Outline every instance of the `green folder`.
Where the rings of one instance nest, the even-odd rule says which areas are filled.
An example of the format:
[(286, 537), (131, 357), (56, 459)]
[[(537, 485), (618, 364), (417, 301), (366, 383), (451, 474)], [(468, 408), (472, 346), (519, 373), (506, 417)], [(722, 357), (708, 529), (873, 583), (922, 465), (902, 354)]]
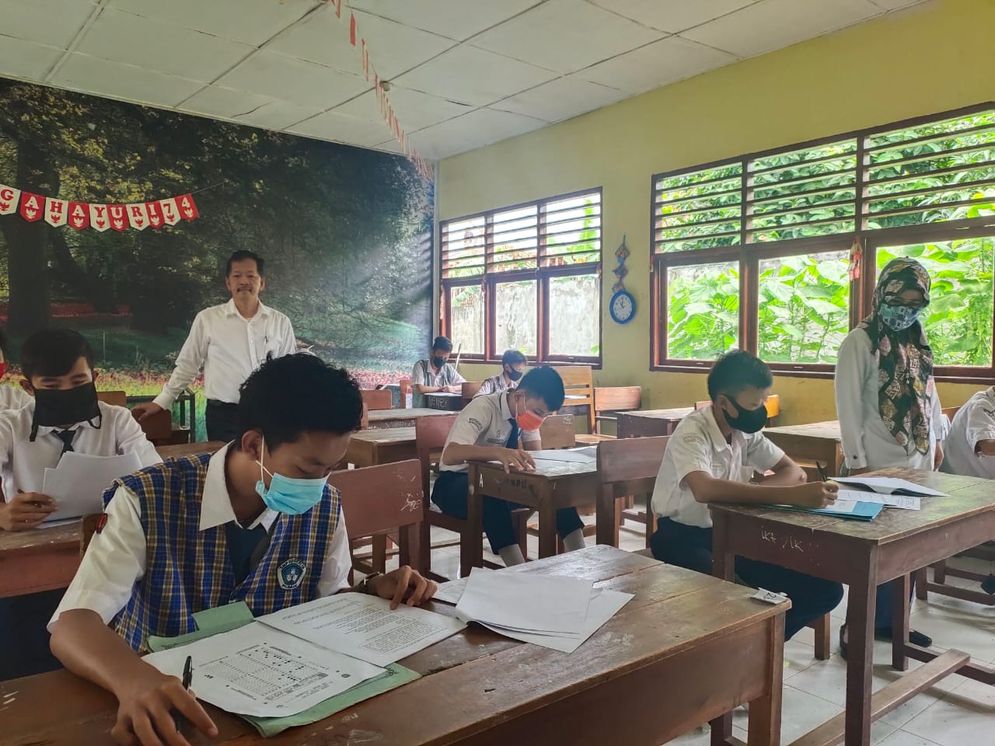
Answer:
[[(311, 724), (333, 715), (358, 703), (420, 678), (419, 673), (395, 664), (389, 664), (384, 673), (295, 715), (275, 718), (269, 718), (238, 715), (248, 722), (264, 737), (276, 735), (289, 728)], [(237, 602), (193, 614), (197, 631), (174, 637), (164, 637), (150, 636), (146, 642), (151, 652), (166, 650), (217, 634), (230, 631), (255, 621), (251, 611), (244, 602)]]

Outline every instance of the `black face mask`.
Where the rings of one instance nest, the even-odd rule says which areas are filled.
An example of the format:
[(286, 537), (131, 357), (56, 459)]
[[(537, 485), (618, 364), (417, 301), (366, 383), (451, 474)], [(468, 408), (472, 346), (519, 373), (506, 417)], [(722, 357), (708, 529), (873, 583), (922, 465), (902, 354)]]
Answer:
[[(94, 382), (90, 382), (74, 388), (62, 390), (50, 389), (34, 389), (35, 406), (32, 425), (31, 440), (34, 440), (39, 426), (55, 427), (99, 420), (101, 416)], [(99, 427), (99, 423), (94, 427)]]
[(732, 398), (727, 398), (737, 411), (737, 417), (730, 417), (728, 413), (723, 412), (727, 423), (731, 428), (750, 434), (758, 432), (765, 426), (768, 420), (768, 415), (765, 405), (762, 405), (756, 409), (751, 410), (743, 408)]
[(432, 365), (436, 368), (441, 369), (446, 363), (446, 359), (439, 356), (433, 356), (431, 359)]
[(506, 371), (506, 375), (510, 381), (516, 382), (521, 379), (523, 375), (523, 371), (518, 371), (511, 369)]

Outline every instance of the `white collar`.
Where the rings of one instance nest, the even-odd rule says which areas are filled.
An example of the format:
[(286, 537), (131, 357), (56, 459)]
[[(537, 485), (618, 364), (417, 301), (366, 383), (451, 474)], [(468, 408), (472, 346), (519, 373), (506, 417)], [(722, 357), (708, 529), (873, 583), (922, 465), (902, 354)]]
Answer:
[[(225, 468), (226, 456), (232, 443), (228, 443), (211, 456), (208, 466), (201, 503), (201, 512), (199, 530), (204, 531), (236, 520), (227, 489), (225, 477)], [(267, 507), (249, 526), (243, 528), (253, 529), (261, 524), (268, 533), (278, 514)]]
[(714, 411), (715, 405), (714, 403), (701, 411), (702, 416), (711, 435), (714, 444), (720, 448), (730, 448), (733, 441), (738, 439), (741, 443), (745, 440), (745, 434), (738, 430), (732, 427), (731, 440), (727, 441), (716, 419)]
[(241, 315), (236, 306), (233, 297), (224, 305), (224, 312), (227, 317), (235, 316), (242, 319), (247, 322), (250, 322), (257, 318), (268, 316), (271, 310), (263, 304), (261, 300), (259, 300), (259, 307), (256, 314), (252, 318), (248, 319)]

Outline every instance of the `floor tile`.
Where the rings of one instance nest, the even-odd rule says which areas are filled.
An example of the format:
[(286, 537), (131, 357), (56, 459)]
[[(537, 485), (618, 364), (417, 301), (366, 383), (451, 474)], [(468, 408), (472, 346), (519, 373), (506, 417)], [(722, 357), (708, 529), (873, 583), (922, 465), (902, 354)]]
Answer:
[(991, 744), (995, 739), (995, 688), (969, 679), (943, 700), (932, 706), (903, 726), (902, 730), (944, 746), (963, 746), (971, 744)]

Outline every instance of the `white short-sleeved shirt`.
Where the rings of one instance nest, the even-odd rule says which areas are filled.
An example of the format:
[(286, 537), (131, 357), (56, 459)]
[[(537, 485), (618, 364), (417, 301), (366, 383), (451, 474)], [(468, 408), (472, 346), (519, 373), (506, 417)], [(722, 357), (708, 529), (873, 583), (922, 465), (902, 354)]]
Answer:
[(6, 384), (0, 384), (0, 410), (17, 409), (25, 406), (33, 401), (33, 397), (16, 384), (10, 383)]
[[(17, 494), (18, 490), (41, 492), (45, 468), (56, 468), (62, 455), (63, 443), (54, 433), (65, 428), (39, 426), (34, 443), (30, 441), (30, 436), (34, 411), (34, 398), (28, 405), (19, 409), (0, 412), (0, 477), (5, 498)], [(89, 422), (78, 423), (70, 428), (78, 431), (73, 441), (73, 449), (78, 453), (94, 456), (112, 456), (135, 452), (144, 467), (160, 463), (161, 458), (127, 408), (98, 402), (101, 415), (98, 428)]]
[[(140, 582), (147, 569), (147, 542), (140, 518), (140, 509), (137, 497), (124, 487), (119, 487), (107, 507), (107, 521), (100, 533), (94, 534), (78, 571), (48, 625), (49, 631), (62, 612), (75, 609), (89, 609), (99, 614), (104, 623), (108, 623), (127, 605), (136, 584)], [(225, 475), (225, 459), (230, 443), (215, 453), (209, 461), (201, 507), (199, 530), (204, 531), (236, 520), (227, 489)], [(349, 586), (348, 581), (351, 559), (344, 517), (340, 515), (322, 566), (318, 589), (319, 596), (331, 595)], [(245, 529), (252, 529), (261, 525), (269, 532), (280, 514), (267, 509)]]
[(901, 446), (885, 426), (879, 410), (879, 352), (871, 352), (871, 341), (865, 330), (857, 328), (850, 332), (841, 345), (836, 366), (835, 381), (836, 404), (846, 465), (849, 469), (902, 467), (928, 471), (933, 469), (935, 444), (946, 436), (946, 424), (933, 377), (927, 383), (927, 393), (930, 399), (932, 429), (930, 435), (930, 446), (927, 454), (920, 454), (911, 442), (907, 446)]
[(952, 422), (944, 446), (946, 456), (940, 470), (950, 473), (991, 479), (995, 479), (995, 457), (981, 455), (975, 451), (979, 442), (985, 440), (995, 440), (995, 387), (991, 387), (975, 394), (959, 409)]
[(764, 472), (774, 467), (784, 458), (784, 452), (761, 433), (748, 434), (733, 429), (731, 440), (727, 442), (716, 421), (711, 406), (689, 414), (680, 422), (668, 442), (655, 485), (652, 500), (652, 508), (655, 514), (686, 525), (711, 528), (712, 520), (707, 504), (698, 502), (685, 482), (686, 477), (693, 472), (704, 472), (716, 479), (748, 483), (755, 472)]
[[(458, 385), (466, 381), (451, 363), (445, 363), (437, 373), (429, 360), (418, 360), (413, 367), (411, 380), (412, 386), (418, 385), (435, 388)], [(413, 407), (418, 408), (425, 406), (425, 395), (414, 391), (413, 396)]]
[[(446, 441), (446, 448), (452, 443), (462, 445), (505, 447), (512, 430), (512, 423), (514, 419), (508, 403), (509, 392), (500, 392), (475, 398), (461, 411)], [(521, 441), (533, 444), (541, 441), (540, 431), (521, 431)], [(440, 471), (466, 471), (468, 467), (464, 464), (440, 464)]]
[(490, 394), (517, 389), (518, 381), (509, 381), (503, 373), (488, 378), (483, 381), (480, 388), (474, 398)]

